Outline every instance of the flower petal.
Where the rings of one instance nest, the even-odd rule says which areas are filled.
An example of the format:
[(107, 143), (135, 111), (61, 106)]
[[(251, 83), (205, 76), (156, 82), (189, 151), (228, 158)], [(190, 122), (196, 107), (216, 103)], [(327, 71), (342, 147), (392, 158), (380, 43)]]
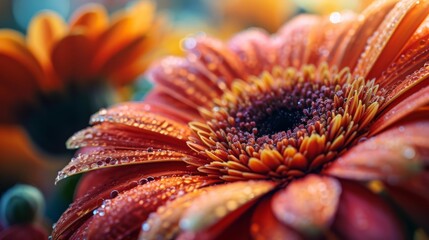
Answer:
[(310, 235), (316, 235), (329, 227), (332, 222), (337, 209), (337, 207), (341, 192), (341, 186), (339, 182), (333, 178), (315, 175), (307, 175), (305, 178), (291, 182), (285, 189), (280, 191), (274, 195), (272, 202), (272, 208), (275, 216), (282, 222), (302, 233)]
[(139, 38), (146, 34), (152, 22), (153, 24), (155, 7), (151, 1), (139, 1), (136, 5), (128, 11), (117, 13), (110, 27), (99, 36), (99, 43), (96, 50), (93, 63), (91, 67), (94, 72), (99, 72), (105, 64), (113, 56), (121, 51), (138, 38)]
[(205, 106), (210, 106), (211, 100), (220, 96), (222, 92), (216, 75), (207, 70), (204, 66), (192, 63), (186, 59), (175, 57), (167, 57), (150, 70), (150, 77), (158, 86), (164, 92), (191, 107), (195, 109)]
[(415, 31), (426, 17), (429, 10), (429, 1), (404, 0), (397, 3), (373, 35), (374, 36), (368, 43), (364, 53), (362, 54), (354, 71), (354, 75), (359, 75), (369, 79), (380, 76), (382, 71), (386, 69), (391, 60), (395, 58), (402, 48), (397, 46), (404, 46)]
[(252, 224), (250, 229), (253, 239), (304, 239), (298, 233), (289, 227), (279, 221), (275, 216), (272, 209), (271, 204), (271, 198), (261, 201), (256, 207), (256, 209), (252, 217)]
[(76, 230), (84, 222), (92, 215), (92, 211), (101, 205), (102, 200), (112, 198), (112, 191), (116, 190), (118, 194), (135, 187), (139, 184), (144, 184), (154, 177), (158, 177), (176, 174), (182, 175), (191, 173), (184, 162), (163, 162), (161, 163), (149, 163), (144, 165), (126, 166), (97, 170), (85, 175), (82, 180), (76, 193), (76, 199), (62, 215), (53, 231), (52, 235), (54, 239), (68, 239)]
[(229, 41), (228, 46), (240, 59), (244, 66), (245, 70), (248, 74), (257, 76), (261, 74), (264, 70), (271, 70), (273, 64), (275, 60), (275, 53), (273, 48), (271, 45), (270, 39), (266, 32), (258, 29), (252, 29), (250, 30), (244, 31), (236, 35)]
[[(429, 103), (429, 86), (427, 86), (414, 93), (409, 93), (410, 95), (404, 97), (396, 100), (397, 104), (393, 104), (388, 108), (384, 110), (370, 127), (369, 134), (371, 136), (373, 136), (384, 130), (396, 122), (409, 115), (413, 112)], [(429, 77), (429, 66), (426, 77)]]
[[(183, 215), (180, 221), (180, 228), (185, 231), (194, 232), (204, 231), (223, 219), (231, 223), (234, 219), (230, 214), (243, 209), (242, 207), (265, 194), (274, 188), (275, 184), (267, 181), (249, 181), (245, 182), (236, 182), (210, 187), (210, 189), (206, 189), (206, 193), (195, 199), (192, 204)], [(236, 214), (233, 216), (237, 217), (241, 214)], [(223, 225), (227, 226), (229, 224), (225, 223)]]
[[(232, 52), (224, 43), (218, 40), (207, 37), (200, 37), (192, 38), (192, 37), (185, 40), (185, 46), (188, 53), (187, 58), (192, 62), (197, 62), (203, 65), (205, 68), (216, 76), (221, 76), (223, 79), (218, 79), (218, 83), (228, 86), (237, 78), (245, 80), (248, 76), (248, 74), (244, 69), (244, 67), (241, 63), (239, 57)], [(192, 44), (187, 44), (188, 41)]]
[(345, 67), (349, 67), (350, 69), (354, 69), (357, 63), (359, 58), (364, 51), (367, 41), (376, 30), (390, 11), (393, 8), (397, 1), (395, 0), (379, 0), (375, 1), (362, 12), (357, 18), (354, 24), (350, 28), (344, 40), (343, 44), (347, 44), (343, 52), (342, 50), (343, 55), (341, 56), (340, 65), (341, 68)]
[(306, 57), (305, 64), (313, 64), (317, 66), (323, 63), (327, 63), (334, 66), (342, 51), (340, 50), (346, 46), (341, 46), (340, 43), (356, 20), (356, 16), (352, 13), (340, 13), (336, 12), (331, 15), (324, 18), (319, 21), (319, 26), (310, 31), (308, 43), (307, 48), (308, 53)]
[(89, 36), (92, 40), (96, 38), (108, 27), (109, 21), (107, 12), (103, 5), (97, 4), (86, 4), (74, 12), (70, 22), (70, 32), (76, 32), (83, 31), (85, 35)]
[(150, 109), (144, 107), (140, 108), (135, 105), (122, 104), (108, 109), (103, 109), (91, 117), (91, 124), (95, 124), (105, 122), (113, 123), (123, 125), (128, 127), (132, 127), (136, 130), (147, 132), (147, 134), (154, 134), (167, 137), (174, 138), (177, 140), (187, 140), (187, 139), (191, 132), (187, 125), (176, 122), (168, 118), (152, 113)]
[(52, 53), (52, 64), (55, 69), (56, 73), (60, 76), (62, 80), (72, 82), (75, 84), (90, 84), (87, 81), (89, 77), (89, 72), (90, 72), (88, 68), (90, 64), (93, 48), (92, 43), (86, 34), (80, 33), (73, 33), (66, 36), (60, 40), (53, 46)]
[(414, 34), (400, 53), (390, 64), (377, 81), (381, 87), (385, 89), (386, 93), (386, 104), (388, 104), (403, 94), (408, 92), (419, 83), (425, 79), (426, 79), (429, 71), (429, 41), (426, 40), (429, 39), (429, 17), (427, 17), (425, 21)]
[(429, 131), (429, 122), (424, 120), (409, 123), (395, 127), (379, 135), (369, 139), (359, 144), (337, 159), (326, 171), (326, 173), (343, 178), (363, 180), (382, 180), (394, 183), (416, 174), (423, 170), (425, 164), (427, 164), (428, 154), (429, 145), (427, 140), (427, 134)]
[[(153, 181), (138, 186), (120, 194), (116, 197), (110, 200), (105, 200), (101, 206), (94, 213), (93, 219), (89, 227), (89, 231), (88, 238), (93, 239), (123, 239), (138, 235), (141, 225), (151, 212), (154, 212), (158, 207), (163, 205), (167, 200), (176, 198), (183, 194), (189, 193), (194, 191), (207, 183), (208, 178), (201, 176), (175, 176), (171, 177), (162, 177)], [(116, 224), (120, 222), (122, 224)]]
[(54, 44), (66, 34), (67, 28), (66, 24), (63, 19), (59, 15), (54, 12), (46, 11), (39, 14), (31, 20), (28, 30), (27, 42), (28, 46), (32, 51), (41, 64), (46, 73), (43, 84), (44, 88), (48, 90), (57, 88), (63, 85), (62, 84), (55, 74), (52, 65), (50, 55)]
[(423, 173), (398, 186), (392, 185), (387, 185), (387, 190), (389, 194), (393, 199), (411, 218), (413, 220), (427, 232), (429, 232), (429, 222), (427, 216), (429, 216), (429, 210), (428, 206), (429, 198), (429, 192), (427, 186), (429, 179), (429, 172), (427, 171)]
[(205, 191), (206, 188), (202, 188), (189, 193), (183, 196), (168, 202), (165, 206), (159, 207), (156, 212), (151, 213), (146, 221), (143, 223), (141, 233), (140, 231), (139, 239), (173, 239), (174, 236), (177, 235), (180, 230), (179, 226), (179, 222), (184, 212), (192, 205), (195, 198), (199, 197), (202, 191)]
[(404, 239), (404, 234), (400, 223), (392, 211), (388, 206), (385, 201), (364, 187), (356, 183), (343, 181), (342, 186), (343, 191), (341, 195), (337, 213), (333, 226), (334, 231), (340, 239), (349, 239), (353, 240), (362, 239)]
[(103, 168), (114, 167), (126, 165), (144, 164), (151, 162), (181, 162), (185, 159), (191, 159), (196, 157), (187, 154), (169, 150), (148, 148), (147, 150), (127, 149), (120, 149), (109, 148), (105, 149), (95, 150), (89, 153), (80, 153), (71, 160), (72, 161), (59, 172), (55, 183), (65, 178), (78, 174)]
[(311, 15), (301, 15), (296, 17), (283, 26), (279, 31), (277, 35), (274, 36), (272, 41), (274, 45), (278, 50), (276, 51), (278, 55), (276, 58), (280, 66), (285, 67), (294, 67), (300, 69), (305, 62), (308, 56), (307, 45), (309, 42), (309, 38), (310, 32), (314, 30), (317, 27), (319, 27), (318, 23), (321, 21), (320, 17)]

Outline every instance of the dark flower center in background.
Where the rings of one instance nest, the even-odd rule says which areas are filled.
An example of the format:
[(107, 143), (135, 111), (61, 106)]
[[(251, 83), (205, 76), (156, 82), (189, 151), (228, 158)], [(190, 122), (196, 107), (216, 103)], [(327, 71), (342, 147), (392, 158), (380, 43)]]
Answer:
[(352, 78), (347, 68), (339, 72), (322, 64), (317, 70), (314, 66), (305, 66), (299, 71), (292, 69), (275, 69), (271, 72), (245, 82), (240, 80), (233, 83), (230, 91), (225, 93), (222, 98), (214, 101), (215, 107), (211, 110), (203, 110), (202, 114), (207, 124), (193, 123), (189, 124), (198, 137), (190, 139), (189, 147), (206, 156), (208, 160), (207, 164), (197, 166), (200, 171), (229, 181), (249, 179), (273, 179), (278, 180), (299, 177), (312, 172), (317, 172), (366, 134), (367, 127), (377, 112), (379, 106), (383, 99), (373, 81), (366, 81), (361, 78)]

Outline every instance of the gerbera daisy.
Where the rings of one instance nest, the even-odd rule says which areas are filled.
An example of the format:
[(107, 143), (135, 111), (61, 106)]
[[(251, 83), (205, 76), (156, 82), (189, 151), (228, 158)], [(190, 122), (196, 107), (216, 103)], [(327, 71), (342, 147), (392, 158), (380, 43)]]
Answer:
[(0, 29), (0, 60), (2, 68), (0, 75), (0, 99), (1, 103), (0, 124), (18, 124), (24, 127), (38, 147), (49, 154), (62, 154), (66, 153), (63, 142), (72, 134), (85, 126), (90, 115), (102, 107), (106, 107), (126, 95), (125, 86), (135, 80), (146, 68), (154, 54), (153, 46), (159, 42), (162, 32), (161, 24), (163, 20), (155, 15), (155, 5), (150, 1), (141, 0), (127, 9), (115, 12), (110, 16), (101, 4), (86, 4), (75, 12), (68, 23), (54, 12), (46, 11), (35, 16), (30, 23), (25, 37), (17, 31), (6, 29)]
[(83, 148), (58, 175), (57, 181), (75, 174), (86, 172), (76, 193), (76, 200), (58, 221), (52, 235), (54, 239), (126, 239), (139, 237), (143, 239), (249, 239), (339, 238), (344, 239), (400, 239), (411, 236), (416, 229), (429, 231), (427, 178), (429, 118), (427, 106), (429, 102), (428, 21), (429, 1), (376, 1), (359, 15), (348, 13), (325, 17), (302, 15), (290, 21), (274, 35), (269, 36), (261, 30), (250, 30), (239, 34), (226, 44), (210, 38), (190, 38), (186, 44), (188, 51), (186, 58), (170, 57), (162, 60), (150, 70), (149, 74), (156, 85), (143, 102), (127, 103), (100, 111), (91, 118), (93, 126), (79, 132), (68, 140), (68, 148)]

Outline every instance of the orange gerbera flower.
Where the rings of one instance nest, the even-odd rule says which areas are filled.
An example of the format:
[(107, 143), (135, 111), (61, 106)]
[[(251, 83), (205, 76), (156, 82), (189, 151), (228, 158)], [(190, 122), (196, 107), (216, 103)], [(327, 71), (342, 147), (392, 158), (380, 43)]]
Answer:
[[(297, 17), (283, 27), (277, 34), (270, 36), (260, 30), (250, 30), (239, 34), (226, 44), (210, 38), (189, 39), (187, 58), (171, 57), (163, 60), (150, 71), (150, 75), (157, 85), (143, 102), (123, 104), (97, 113), (90, 120), (94, 126), (77, 133), (67, 143), (70, 148), (85, 147), (59, 174), (57, 181), (78, 173), (87, 172), (77, 190), (75, 201), (59, 220), (52, 234), (54, 239), (82, 238), (99, 239), (127, 239), (139, 236), (143, 239), (249, 239), (284, 239), (321, 238), (358, 239), (401, 239), (412, 234), (417, 227), (429, 231), (428, 182), (429, 85), (429, 20), (429, 1), (378, 1), (371, 5), (360, 15), (346, 14), (323, 17), (307, 15)], [(402, 217), (398, 217), (397, 209), (401, 209)]]
[(84, 85), (88, 87), (107, 80), (116, 86), (121, 86), (130, 82), (146, 68), (148, 57), (141, 59), (144, 55), (159, 38), (159, 28), (160, 20), (154, 17), (155, 7), (151, 1), (140, 1), (132, 7), (126, 10), (115, 13), (110, 20), (105, 8), (101, 5), (93, 4), (84, 6), (75, 13), (68, 24), (56, 13), (48, 11), (41, 13), (34, 17), (29, 26), (26, 39), (18, 32), (6, 29), (0, 30), (0, 61), (2, 68), (0, 75), (0, 99), (2, 106), (0, 113), (1, 122), (16, 121), (19, 113), (26, 112), (28, 105), (36, 104), (42, 94), (42, 100), (48, 97), (69, 88), (76, 89)]

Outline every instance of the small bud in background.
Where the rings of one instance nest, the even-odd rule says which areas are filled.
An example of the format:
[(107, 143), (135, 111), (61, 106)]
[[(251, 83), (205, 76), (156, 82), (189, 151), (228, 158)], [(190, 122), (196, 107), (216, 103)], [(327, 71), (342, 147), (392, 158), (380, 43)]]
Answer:
[(20, 184), (16, 185), (10, 189), (1, 197), (0, 206), (0, 217), (2, 224), (7, 227), (9, 226), (21, 224), (31, 224), (36, 222), (42, 218), (45, 207), (44, 197), (38, 189), (34, 187), (27, 185)]

